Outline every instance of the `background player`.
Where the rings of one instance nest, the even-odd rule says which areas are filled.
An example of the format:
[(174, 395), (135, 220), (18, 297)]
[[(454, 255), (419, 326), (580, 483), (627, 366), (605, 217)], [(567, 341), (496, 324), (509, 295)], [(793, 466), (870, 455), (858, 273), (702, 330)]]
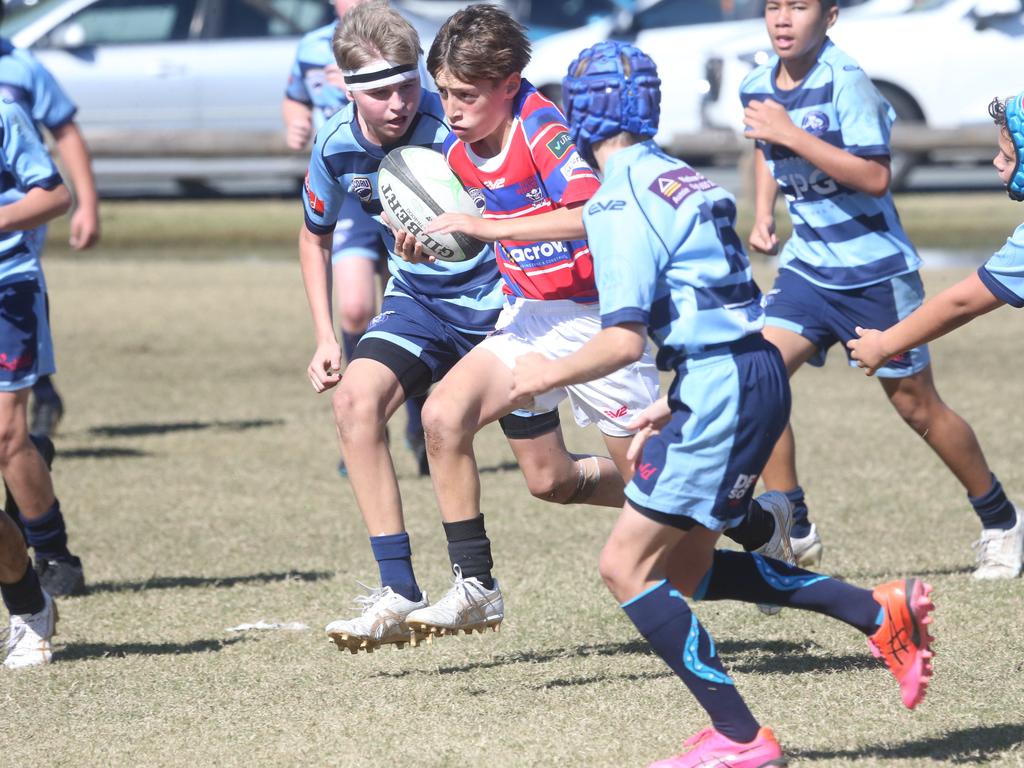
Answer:
[[(363, 204), (372, 198), (369, 176), (354, 173), (349, 180), (351, 195), (345, 195), (333, 235), (332, 252), (332, 281), (339, 306), (342, 348), (346, 362), (352, 360), (356, 344), (376, 311), (379, 292), (376, 286), (376, 275), (386, 284), (387, 251), (381, 238), (379, 227), (363, 209)], [(305, 149), (314, 133), (333, 115), (349, 103), (342, 73), (335, 59), (332, 42), (341, 18), (363, 0), (333, 0), (338, 20), (310, 32), (301, 39), (289, 78), (282, 109), (288, 147), (298, 150)], [(424, 397), (416, 396), (407, 400), (406, 440), (417, 459), (420, 475), (428, 472), (420, 415)], [(346, 474), (345, 463), (343, 458), (339, 464), (339, 471)]]
[(418, 36), (409, 23), (384, 3), (370, 1), (346, 13), (333, 42), (353, 102), (328, 120), (318, 132), (309, 165), (305, 198), (305, 226), (300, 233), (299, 250), (303, 278), (313, 318), (317, 347), (307, 372), (318, 393), (338, 385), (333, 398), (336, 426), (348, 464), (350, 484), (370, 536), (370, 543), (380, 571), (381, 586), (359, 600), (366, 608), (360, 618), (329, 623), (327, 632), (353, 650), (409, 640), (403, 618), (414, 609), (428, 604), (415, 579), (398, 484), (384, 432), (387, 421), (406, 398), (422, 394), (493, 328), (501, 301), (497, 270), (487, 251), (462, 263), (410, 264), (393, 255), (390, 261), (392, 276), (380, 312), (359, 342), (343, 379), (339, 372), (340, 352), (331, 320), (329, 293), (329, 268), (332, 231), (356, 173), (367, 179), (373, 195), (363, 203), (391, 247), (394, 239), (381, 221), (376, 177), (387, 148), (412, 144), (438, 150), (449, 132), (438, 96), (421, 88), (417, 65), (421, 53)]
[[(781, 252), (779, 275), (767, 297), (765, 337), (780, 349), (790, 375), (806, 362), (822, 366), (829, 346), (855, 338), (854, 327), (888, 327), (922, 303), (923, 287), (917, 271), (921, 261), (902, 228), (889, 190), (890, 174), (889, 139), (895, 113), (857, 64), (833, 45), (826, 34), (839, 15), (836, 0), (768, 0), (764, 16), (776, 56), (748, 76), (741, 87), (747, 136), (755, 140), (755, 224), (749, 240), (754, 249), (771, 254), (779, 249), (774, 230), (774, 205), (780, 189), (787, 198), (794, 233)], [(941, 400), (934, 386), (927, 347), (919, 347), (895, 359), (877, 372), (883, 389), (900, 416), (933, 449), (962, 484), (982, 524), (975, 578), (1006, 578), (1018, 572), (995, 557), (996, 541), (1012, 534), (1018, 515), (989, 468), (971, 427)], [(797, 481), (793, 432), (788, 426), (764, 470), (766, 487), (785, 492), (797, 508), (792, 547), (800, 563), (817, 563), (821, 556), (821, 540), (815, 526), (809, 522), (803, 492)]]
[(759, 333), (763, 323), (759, 292), (734, 227), (735, 205), (732, 196), (654, 145), (660, 104), (660, 82), (653, 62), (637, 48), (609, 41), (581, 52), (562, 84), (571, 133), (583, 153), (595, 156), (603, 181), (584, 216), (596, 268), (603, 329), (577, 352), (553, 361), (535, 353), (518, 358), (512, 396), (533, 396), (554, 387), (592, 379), (634, 362), (644, 352), (648, 332), (659, 346), (658, 366), (676, 373), (668, 395), (633, 424), (644, 428), (635, 443), (638, 468), (626, 490), (627, 501), (601, 556), (601, 575), (639, 631), (708, 712), (713, 725), (687, 740), (684, 754), (653, 764), (659, 768), (710, 766), (745, 768), (785, 765), (781, 749), (770, 728), (762, 728), (740, 696), (716, 652), (714, 643), (683, 598), (778, 603), (826, 614), (863, 631), (898, 679), (904, 704), (912, 708), (922, 699), (930, 671), (928, 586), (913, 579), (883, 585), (871, 592), (755, 554), (714, 549), (721, 530), (740, 520), (748, 506), (790, 504), (780, 492), (770, 492), (751, 502), (755, 482), (789, 415), (789, 386), (781, 355)]
[[(999, 250), (974, 274), (929, 300), (903, 320), (884, 331), (855, 328), (860, 338), (847, 341), (852, 357), (870, 375), (875, 374), (889, 359), (946, 334), (975, 318), (1005, 304), (1024, 308), (1024, 224), (1022, 224)], [(993, 163), (1011, 198), (1016, 201), (1024, 201), (1024, 172), (1021, 167), (1024, 153), (1024, 92), (1003, 101), (997, 98), (990, 104), (989, 111), (999, 128), (998, 151)], [(1006, 536), (982, 538), (983, 545), (994, 549), (984, 558), (1003, 563), (1008, 573), (1019, 573), (1024, 549), (1024, 524), (1019, 517)]]

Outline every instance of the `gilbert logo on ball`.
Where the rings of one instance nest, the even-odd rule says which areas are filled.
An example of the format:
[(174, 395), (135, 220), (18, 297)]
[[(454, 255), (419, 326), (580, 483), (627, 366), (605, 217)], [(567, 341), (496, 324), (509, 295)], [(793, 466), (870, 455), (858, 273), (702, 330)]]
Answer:
[(392, 225), (403, 229), (415, 237), (422, 245), (424, 251), (440, 260), (455, 262), (475, 258), (486, 245), (482, 242), (462, 233), (444, 234), (429, 234), (424, 231), (428, 223), (444, 212), (459, 213), (480, 217), (481, 210), (451, 170), (441, 153), (424, 147), (403, 146), (389, 152), (379, 167), (378, 178), (379, 197)]

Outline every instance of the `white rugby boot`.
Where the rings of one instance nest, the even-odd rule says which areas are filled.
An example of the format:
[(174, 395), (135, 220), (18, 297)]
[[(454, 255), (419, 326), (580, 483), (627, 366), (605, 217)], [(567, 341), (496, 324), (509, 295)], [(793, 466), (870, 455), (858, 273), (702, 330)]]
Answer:
[(976, 551), (977, 567), (973, 574), (973, 578), (981, 580), (1014, 578), (1020, 575), (1024, 553), (1024, 520), (1022, 520), (1021, 511), (1015, 507), (1017, 517), (1016, 524), (1008, 530), (992, 529), (982, 529), (981, 536), (973, 545)]
[(461, 568), (456, 564), (453, 568), (454, 576), (453, 585), (443, 598), (428, 607), (416, 610), (406, 617), (406, 621), (412, 632), (412, 641), (415, 646), (424, 638), (430, 640), (435, 636), (456, 635), (460, 630), (466, 634), (476, 631), (481, 633), (488, 628), (497, 631), (504, 617), (503, 599), (496, 579), (492, 590), (487, 590), (477, 578), (463, 578)]
[(9, 669), (22, 669), (49, 663), (52, 658), (51, 640), (56, 631), (56, 624), (58, 617), (56, 605), (51, 597), (44, 591), (44, 608), (35, 614), (14, 614), (10, 616), (9, 632), (7, 642), (7, 654), (3, 665)]
[[(775, 522), (775, 529), (768, 542), (756, 549), (753, 553), (784, 562), (791, 565), (795, 564), (795, 559), (790, 541), (790, 537), (793, 520), (793, 505), (783, 493), (776, 491), (769, 491), (753, 500), (766, 511), (771, 514)], [(782, 606), (771, 604), (757, 604), (758, 609), (766, 615), (776, 615), (782, 610)]]
[(324, 628), (328, 636), (338, 646), (339, 650), (346, 649), (354, 654), (361, 650), (371, 652), (385, 644), (392, 644), (401, 650), (410, 640), (410, 631), (405, 619), (412, 611), (425, 608), (430, 604), (424, 592), (420, 601), (411, 601), (392, 590), (389, 586), (371, 588), (359, 583), (368, 593), (354, 598), (354, 602), (363, 607), (361, 615), (353, 619), (333, 621)]
[(815, 568), (820, 564), (823, 552), (823, 544), (815, 524), (811, 522), (810, 531), (805, 537), (791, 537), (790, 542), (797, 565), (803, 568)]

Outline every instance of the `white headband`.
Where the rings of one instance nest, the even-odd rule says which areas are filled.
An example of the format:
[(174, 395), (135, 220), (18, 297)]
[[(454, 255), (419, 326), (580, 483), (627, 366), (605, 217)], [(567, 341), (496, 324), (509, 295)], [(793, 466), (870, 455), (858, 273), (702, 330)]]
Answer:
[(346, 86), (351, 91), (361, 91), (374, 89), (408, 80), (415, 79), (419, 77), (417, 64), (405, 65), (395, 65), (383, 59), (378, 59), (358, 69), (352, 70), (342, 70)]

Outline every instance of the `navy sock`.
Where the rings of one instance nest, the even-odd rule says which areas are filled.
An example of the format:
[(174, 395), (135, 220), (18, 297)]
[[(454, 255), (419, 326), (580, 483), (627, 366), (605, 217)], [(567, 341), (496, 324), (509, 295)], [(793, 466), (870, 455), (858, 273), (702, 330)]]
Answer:
[(739, 694), (717, 655), (714, 643), (690, 609), (682, 595), (665, 580), (620, 606), (655, 651), (680, 678), (709, 715), (716, 730), (734, 741), (744, 743), (753, 741), (760, 726)]
[(755, 550), (767, 543), (770, 539), (775, 530), (775, 521), (773, 516), (754, 501), (750, 502), (747, 515), (741, 523), (733, 528), (724, 531), (725, 536), (739, 544), (748, 552)]
[(791, 536), (798, 538), (802, 538), (808, 536), (811, 531), (811, 524), (809, 520), (809, 511), (804, 496), (804, 490), (799, 485), (797, 487), (784, 493), (788, 500), (792, 503), (794, 508), (793, 523), (791, 531)]
[(730, 599), (745, 602), (773, 604), (818, 612), (847, 623), (866, 634), (873, 634), (878, 628), (880, 607), (869, 590), (856, 587), (836, 579), (804, 570), (776, 560), (749, 553), (716, 550), (711, 568), (703, 579), (694, 596), (698, 600), (717, 600)]
[(390, 587), (393, 591), (414, 602), (421, 600), (422, 596), (414, 575), (411, 558), (411, 546), (408, 533), (404, 532), (398, 534), (370, 537), (370, 545), (379, 568), (382, 586)]
[(350, 333), (342, 330), (342, 349), (344, 358), (347, 363), (352, 361), (356, 346), (362, 335), (362, 332), (358, 333)]
[(426, 393), (408, 398), (405, 403), (407, 416), (406, 435), (411, 441), (421, 440), (423, 432), (423, 427), (421, 414), (423, 406), (427, 398)]
[(55, 399), (57, 394), (50, 375), (39, 376), (33, 385), (31, 390), (35, 396), (44, 399)]
[(66, 560), (71, 558), (71, 554), (67, 547), (67, 536), (64, 519), (60, 509), (59, 501), (55, 500), (50, 509), (40, 518), (34, 520), (26, 518), (23, 512), (20, 516), (28, 546), (32, 547), (37, 558), (43, 560)]
[(968, 496), (970, 502), (981, 521), (983, 528), (1008, 530), (1016, 524), (1016, 513), (1012, 503), (1008, 500), (998, 479), (993, 473), (991, 489), (985, 494), (976, 498)]
[(36, 573), (30, 560), (25, 572), (18, 582), (11, 584), (0, 584), (0, 594), (5, 605), (11, 614), (36, 614), (46, 606), (42, 590)]
[(487, 590), (494, 589), (494, 581), (491, 572), (493, 564), (489, 539), (486, 534), (484, 516), (480, 515), (467, 520), (454, 522), (444, 522), (443, 526), (448, 543), (448, 552), (453, 569), (458, 566), (464, 578), (477, 578)]

